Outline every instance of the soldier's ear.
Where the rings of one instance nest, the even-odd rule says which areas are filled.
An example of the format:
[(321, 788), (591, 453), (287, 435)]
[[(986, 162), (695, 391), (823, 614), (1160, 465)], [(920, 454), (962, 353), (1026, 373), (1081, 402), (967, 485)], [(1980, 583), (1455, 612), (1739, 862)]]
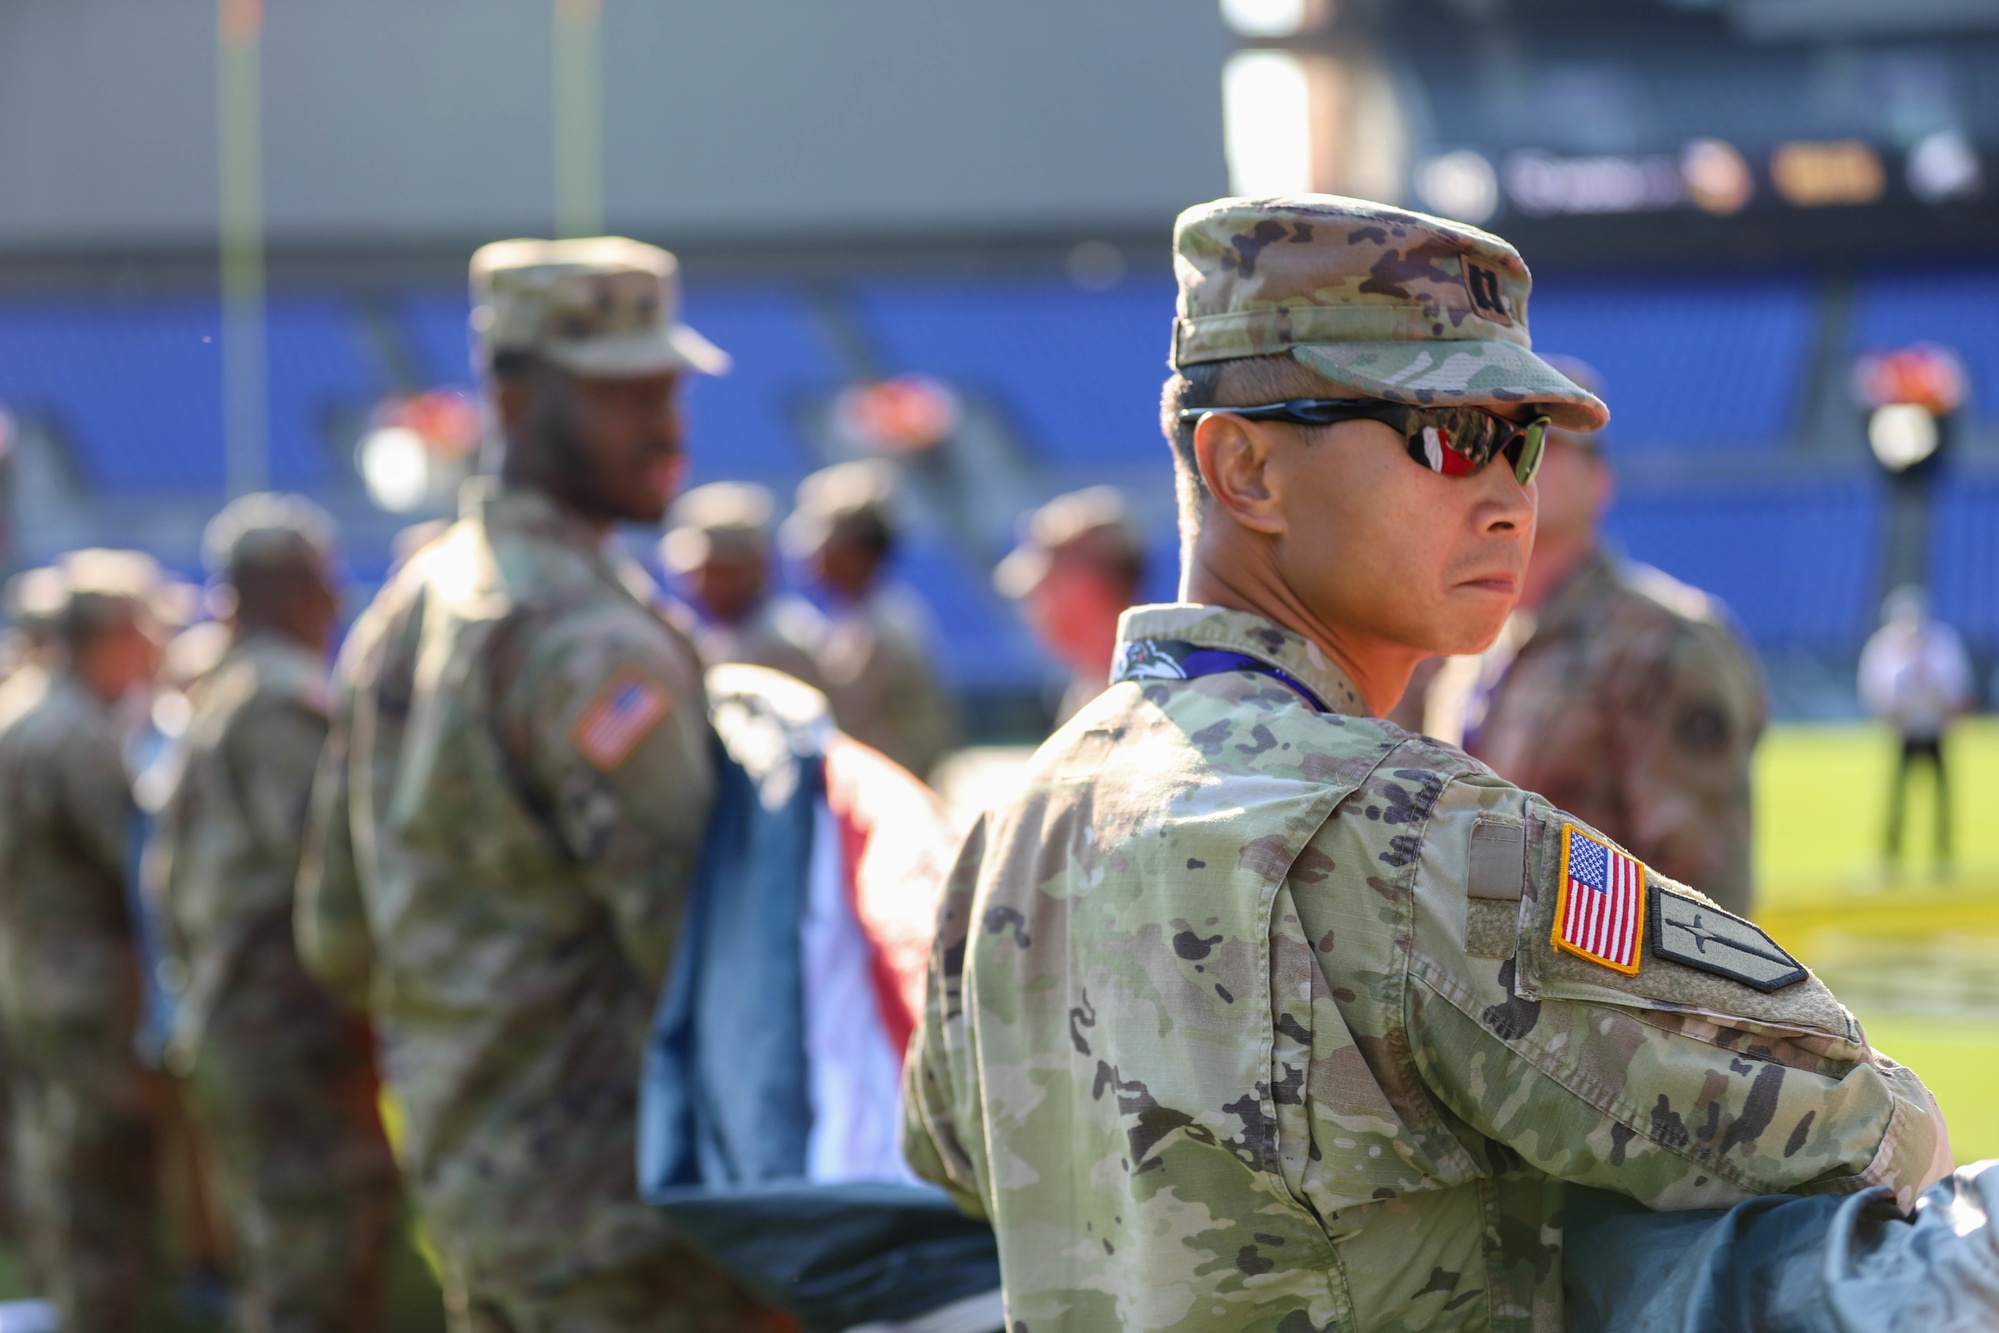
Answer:
[(1268, 423), (1250, 422), (1221, 410), (1204, 416), (1196, 426), (1193, 442), (1197, 464), (1213, 505), (1246, 529), (1274, 536), (1286, 527), (1272, 483), (1270, 464), (1278, 439), (1276, 430)]

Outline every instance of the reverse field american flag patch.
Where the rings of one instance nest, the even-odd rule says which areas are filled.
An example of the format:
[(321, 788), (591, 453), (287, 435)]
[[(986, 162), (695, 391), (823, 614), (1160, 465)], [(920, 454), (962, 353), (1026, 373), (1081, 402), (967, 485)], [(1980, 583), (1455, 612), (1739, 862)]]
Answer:
[(1562, 876), (1552, 935), (1553, 946), (1630, 976), (1638, 973), (1646, 901), (1644, 865), (1569, 823), (1563, 828)]
[(634, 668), (620, 672), (603, 688), (575, 724), (570, 737), (578, 754), (598, 769), (609, 772), (620, 765), (671, 711), (672, 702), (667, 690), (643, 672)]

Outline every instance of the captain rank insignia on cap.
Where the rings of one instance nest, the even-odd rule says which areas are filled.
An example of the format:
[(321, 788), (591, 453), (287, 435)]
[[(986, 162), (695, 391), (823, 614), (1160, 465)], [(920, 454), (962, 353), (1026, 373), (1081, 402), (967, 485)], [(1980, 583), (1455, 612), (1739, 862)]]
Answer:
[(1552, 936), (1553, 946), (1626, 975), (1638, 974), (1646, 904), (1645, 865), (1571, 823), (1563, 828), (1561, 879)]

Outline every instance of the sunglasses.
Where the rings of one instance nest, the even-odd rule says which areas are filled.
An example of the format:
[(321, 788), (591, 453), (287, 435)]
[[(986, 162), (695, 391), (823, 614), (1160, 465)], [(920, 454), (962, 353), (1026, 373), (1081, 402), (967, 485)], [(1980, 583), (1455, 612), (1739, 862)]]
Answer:
[(1475, 474), (1494, 458), (1504, 455), (1521, 486), (1532, 482), (1541, 464), (1551, 418), (1542, 416), (1523, 424), (1504, 419), (1480, 407), (1421, 407), (1368, 399), (1347, 400), (1305, 398), (1264, 405), (1182, 409), (1179, 421), (1191, 425), (1210, 413), (1224, 413), (1255, 421), (1277, 421), (1309, 426), (1325, 426), (1356, 419), (1379, 421), (1402, 434), (1409, 457), (1432, 471), (1449, 477)]

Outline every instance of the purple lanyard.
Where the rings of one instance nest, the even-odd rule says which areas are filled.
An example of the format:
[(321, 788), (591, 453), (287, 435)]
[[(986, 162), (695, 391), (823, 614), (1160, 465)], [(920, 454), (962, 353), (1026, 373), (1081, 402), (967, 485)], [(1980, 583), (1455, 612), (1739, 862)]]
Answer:
[(1232, 672), (1248, 672), (1274, 678), (1294, 690), (1318, 713), (1332, 712), (1313, 690), (1284, 669), (1251, 655), (1233, 650), (1209, 648), (1178, 640), (1141, 640), (1128, 644), (1111, 680), (1193, 679)]

